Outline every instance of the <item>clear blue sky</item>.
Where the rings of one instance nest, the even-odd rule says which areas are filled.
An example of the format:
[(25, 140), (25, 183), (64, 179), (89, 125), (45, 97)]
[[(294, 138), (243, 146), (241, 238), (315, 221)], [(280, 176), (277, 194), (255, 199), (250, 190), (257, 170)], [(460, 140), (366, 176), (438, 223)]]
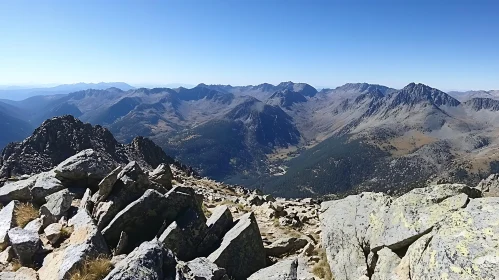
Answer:
[(285, 81), (306, 82), (316, 86), (335, 86), (350, 82), (369, 82), (401, 87), (412, 81), (421, 82), (443, 89), (499, 89), (499, 1), (425, 0), (362, 1), (276, 0), (221, 1), (213, 0), (184, 1), (68, 0), (61, 1), (49, 0), (44, 1), (0, 0), (0, 84), (32, 84), (123, 81), (131, 84), (202, 83), (214, 83), (238, 85)]

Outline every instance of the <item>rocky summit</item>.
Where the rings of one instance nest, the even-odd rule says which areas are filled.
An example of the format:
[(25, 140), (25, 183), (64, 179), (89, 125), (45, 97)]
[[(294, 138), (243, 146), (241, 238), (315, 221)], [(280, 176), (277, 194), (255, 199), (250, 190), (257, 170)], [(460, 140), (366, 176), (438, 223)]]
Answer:
[[(235, 279), (320, 280), (412, 280), (435, 279), (497, 279), (499, 275), (499, 196), (499, 175), (492, 175), (474, 187), (463, 184), (429, 184), (394, 197), (383, 193), (366, 192), (320, 203), (314, 199), (286, 199), (200, 177), (187, 168), (173, 161), (163, 153), (156, 153), (155, 143), (143, 138), (128, 145), (119, 144), (106, 129), (81, 124), (88, 131), (100, 131), (116, 149), (109, 153), (96, 138), (61, 137), (55, 145), (75, 148), (66, 150), (68, 157), (62, 160), (56, 148), (37, 148), (45, 157), (33, 157), (36, 136), (40, 135), (40, 128), (30, 137), (21, 143), (11, 144), (12, 150), (6, 163), (16, 167), (16, 176), (3, 177), (0, 183), (0, 267), (0, 279), (57, 280), (120, 280), (128, 279), (189, 280), (200, 279), (223, 280)], [(44, 122), (45, 130), (50, 132), (53, 124), (80, 122), (64, 116)], [(24, 166), (28, 162), (40, 162), (37, 166)], [(80, 144), (92, 138), (90, 147)]]

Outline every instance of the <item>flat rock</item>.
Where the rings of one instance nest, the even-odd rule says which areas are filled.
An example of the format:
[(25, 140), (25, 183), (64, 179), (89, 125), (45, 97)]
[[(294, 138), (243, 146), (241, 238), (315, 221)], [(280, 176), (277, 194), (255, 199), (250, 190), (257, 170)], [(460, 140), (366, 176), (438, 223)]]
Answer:
[(211, 262), (206, 258), (201, 257), (185, 263), (181, 262), (177, 264), (177, 271), (175, 280), (230, 280), (226, 273), (225, 269), (219, 267), (215, 264)]
[(288, 237), (284, 237), (277, 240), (270, 245), (264, 248), (267, 256), (280, 256), (286, 254), (293, 253), (303, 248), (308, 244), (307, 240), (302, 238)]
[(20, 203), (17, 201), (12, 201), (0, 210), (0, 247), (6, 247), (8, 242), (8, 239), (7, 234), (9, 230), (15, 226), (14, 217), (14, 212), (17, 207)]
[(208, 259), (219, 266), (225, 268), (229, 276), (237, 280), (245, 279), (255, 272), (266, 266), (266, 256), (257, 222), (253, 213), (247, 213), (240, 217), (236, 222), (235, 226), (226, 233), (219, 248), (207, 257)]
[(273, 265), (260, 270), (248, 277), (248, 280), (259, 280), (263, 279), (284, 280), (297, 280), (298, 259), (290, 259), (288, 260), (280, 261)]
[(32, 231), (27, 230), (20, 228), (13, 228), (8, 231), (8, 237), (11, 245), (14, 251), (20, 262), (24, 266), (30, 266), (33, 262), (33, 257), (37, 251), (41, 248), (41, 242), (38, 234)]
[(21, 181), (7, 183), (0, 187), (0, 203), (6, 204), (13, 200), (26, 201), (31, 201), (32, 199), (31, 188), (35, 185), (36, 177), (31, 177), (24, 180), (19, 180)]
[(106, 280), (143, 280), (141, 279), (157, 280), (164, 279), (163, 264), (164, 266), (164, 252), (162, 247), (157, 240), (154, 240), (149, 242), (145, 242), (135, 249), (123, 260), (116, 264), (115, 268), (103, 279)]
[(37, 272), (34, 269), (25, 267), (20, 267), (17, 271), (13, 272), (0, 272), (0, 279), (5, 280), (38, 280)]
[(111, 254), (103, 237), (86, 210), (80, 209), (76, 215), (69, 220), (68, 225), (73, 227), (73, 232), (68, 240), (67, 240), (57, 249), (45, 257), (42, 267), (38, 271), (40, 280), (62, 280), (67, 279), (71, 271), (82, 264), (88, 258), (95, 258), (103, 254)]
[(88, 179), (102, 180), (116, 165), (109, 155), (102, 152), (98, 153), (92, 149), (87, 149), (81, 151), (58, 164), (53, 170), (59, 179), (68, 180), (74, 182), (83, 181), (86, 183)]

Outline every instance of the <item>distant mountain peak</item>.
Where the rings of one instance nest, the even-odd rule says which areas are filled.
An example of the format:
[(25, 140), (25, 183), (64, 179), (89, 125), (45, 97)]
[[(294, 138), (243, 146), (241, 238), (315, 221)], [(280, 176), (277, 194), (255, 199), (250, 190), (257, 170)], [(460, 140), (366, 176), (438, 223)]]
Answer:
[(410, 83), (401, 90), (396, 92), (396, 96), (392, 103), (392, 107), (397, 106), (402, 104), (411, 105), (415, 105), (416, 103), (427, 102), (433, 105), (437, 106), (446, 105), (454, 107), (459, 106), (460, 102), (446, 93), (437, 89), (431, 87), (421, 83)]

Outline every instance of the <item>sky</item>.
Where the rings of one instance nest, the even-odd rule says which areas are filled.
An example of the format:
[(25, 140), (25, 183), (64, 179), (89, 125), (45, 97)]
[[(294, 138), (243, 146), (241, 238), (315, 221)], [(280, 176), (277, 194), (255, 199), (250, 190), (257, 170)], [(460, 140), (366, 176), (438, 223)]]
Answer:
[(499, 1), (427, 0), (367, 0), (363, 1), (347, 0), (244, 0), (180, 0), (176, 1), (128, 0), (63, 0), (30, 1), (18, 0), (0, 0), (0, 85), (30, 85), (87, 82), (126, 82), (133, 85), (194, 84), (200, 83), (242, 85), (288, 81), (305, 82), (317, 87), (334, 87), (349, 82), (369, 82), (400, 88), (411, 82), (420, 82), (444, 90), (499, 89)]

